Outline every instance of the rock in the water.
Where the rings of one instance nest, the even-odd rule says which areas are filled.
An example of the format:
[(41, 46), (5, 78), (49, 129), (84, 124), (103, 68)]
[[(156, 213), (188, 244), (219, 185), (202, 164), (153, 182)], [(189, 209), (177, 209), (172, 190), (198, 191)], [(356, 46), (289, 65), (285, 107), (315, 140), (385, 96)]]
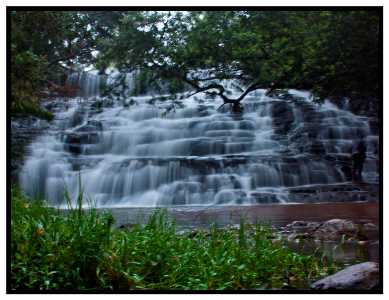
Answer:
[(361, 238), (362, 238), (366, 240), (377, 240), (379, 236), (379, 230), (377, 226), (375, 224), (371, 223), (365, 223), (361, 229), (361, 234), (360, 232)]
[(288, 133), (291, 128), (294, 121), (294, 116), (292, 106), (287, 102), (276, 102), (273, 104), (272, 111), (273, 123), (275, 132), (278, 134), (284, 135)]
[(71, 132), (69, 133), (65, 133), (64, 136), (63, 141), (67, 144), (97, 144), (99, 141), (99, 136), (97, 132), (77, 132), (75, 133)]
[(301, 233), (310, 233), (314, 232), (317, 228), (319, 228), (320, 224), (321, 223), (317, 222), (299, 221), (295, 221), (290, 224), (289, 224), (285, 227), (294, 232)]
[(338, 219), (333, 219), (323, 223), (318, 230), (315, 231), (314, 236), (316, 239), (323, 240), (337, 240), (341, 239), (344, 234), (347, 238), (356, 236), (358, 232), (358, 226), (350, 220)]
[(318, 290), (327, 290), (334, 289), (339, 290), (343, 289), (364, 290), (368, 290), (376, 288), (379, 286), (379, 271), (378, 264), (374, 262), (365, 262), (348, 267), (330, 276), (324, 278), (312, 284), (312, 288)]

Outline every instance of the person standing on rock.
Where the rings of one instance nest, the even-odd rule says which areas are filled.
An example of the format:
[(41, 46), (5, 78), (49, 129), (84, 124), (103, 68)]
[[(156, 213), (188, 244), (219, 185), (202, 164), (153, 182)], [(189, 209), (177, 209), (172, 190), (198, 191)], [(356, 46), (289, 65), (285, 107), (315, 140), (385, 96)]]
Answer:
[(355, 181), (362, 181), (362, 172), (364, 163), (366, 159), (366, 146), (365, 141), (361, 140), (354, 149), (352, 155), (351, 154), (352, 166), (352, 180)]

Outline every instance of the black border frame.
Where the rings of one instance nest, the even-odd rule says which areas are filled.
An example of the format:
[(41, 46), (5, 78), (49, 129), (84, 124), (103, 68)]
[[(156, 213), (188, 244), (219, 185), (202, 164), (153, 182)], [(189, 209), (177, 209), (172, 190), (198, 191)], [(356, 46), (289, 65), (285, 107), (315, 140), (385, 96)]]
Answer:
[[(198, 6), (88, 6), (6, 6), (6, 13), (6, 90), (7, 94), (6, 105), (6, 211), (7, 224), (6, 229), (7, 234), (6, 239), (6, 293), (9, 294), (382, 294), (383, 292), (383, 6), (270, 6)], [(10, 248), (11, 236), (11, 200), (10, 161), (12, 153), (11, 144), (11, 118), (10, 114), (11, 78), (10, 60), (11, 56), (10, 46), (11, 40), (11, 22), (10, 15), (11, 11), (138, 11), (141, 10), (149, 11), (154, 10), (162, 11), (175, 10), (183, 10), (187, 11), (202, 10), (253, 10), (276, 11), (284, 10), (295, 11), (322, 11), (326, 10), (335, 11), (348, 11), (352, 10), (375, 11), (379, 13), (380, 20), (379, 24), (380, 28), (380, 73), (381, 77), (379, 126), (379, 227), (379, 274), (380, 280), (378, 288), (371, 290), (305, 290), (223, 290), (219, 291), (207, 290), (133, 290), (126, 291), (120, 290), (95, 290), (91, 291), (73, 290), (13, 290), (10, 283), (11, 263), (11, 252)]]

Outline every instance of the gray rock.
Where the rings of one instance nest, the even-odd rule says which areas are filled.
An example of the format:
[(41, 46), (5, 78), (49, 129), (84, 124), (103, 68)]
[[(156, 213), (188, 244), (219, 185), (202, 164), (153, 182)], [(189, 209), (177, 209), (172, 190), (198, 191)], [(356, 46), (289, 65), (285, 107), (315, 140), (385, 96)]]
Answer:
[(338, 219), (332, 219), (325, 222), (319, 228), (319, 229), (314, 232), (314, 238), (321, 240), (337, 240), (341, 239), (344, 234), (347, 238), (351, 237), (355, 237), (358, 233), (358, 226), (350, 220)]
[(310, 233), (314, 232), (317, 228), (319, 228), (320, 224), (321, 223), (317, 222), (299, 221), (294, 221), (286, 226), (288, 229), (294, 231), (292, 232), (301, 233)]
[(285, 102), (275, 102), (272, 107), (273, 126), (274, 126), (275, 133), (278, 134), (284, 135), (288, 133), (292, 126), (294, 121), (294, 116), (293, 112), (292, 107), (289, 103)]
[(377, 240), (379, 236), (379, 230), (377, 226), (375, 224), (371, 223), (365, 223), (361, 229), (361, 237), (365, 239), (366, 240)]
[(348, 267), (330, 276), (324, 278), (312, 284), (311, 288), (318, 290), (329, 290), (333, 289), (340, 290), (344, 289), (363, 290), (368, 290), (373, 289), (378, 287), (379, 283), (379, 271), (378, 264), (374, 262), (365, 262)]
[(97, 132), (80, 132), (72, 133), (74, 132), (64, 133), (63, 141), (68, 144), (97, 144), (99, 141), (99, 137)]

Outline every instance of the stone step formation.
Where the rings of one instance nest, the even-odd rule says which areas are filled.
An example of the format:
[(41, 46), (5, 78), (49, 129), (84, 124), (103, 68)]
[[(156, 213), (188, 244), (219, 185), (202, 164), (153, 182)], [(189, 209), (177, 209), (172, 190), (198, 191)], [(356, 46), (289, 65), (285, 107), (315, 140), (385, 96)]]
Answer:
[[(217, 99), (195, 96), (183, 101), (179, 109), (170, 109), (175, 100), (156, 101), (149, 103), (152, 96), (132, 97), (129, 105), (122, 101), (113, 101), (96, 95), (97, 84), (89, 76), (86, 81), (84, 76), (82, 80), (88, 84), (83, 96), (65, 101), (61, 99), (47, 104), (57, 117), (49, 130), (30, 145), (29, 154), (19, 176), (23, 188), (30, 195), (42, 195), (54, 205), (63, 205), (63, 194), (66, 189), (75, 200), (79, 190), (79, 175), (84, 193), (99, 207), (130, 206), (170, 206), (244, 205), (268, 203), (302, 203), (368, 201), (378, 201), (378, 136), (376, 131), (370, 129), (370, 119), (354, 115), (327, 102), (320, 106), (311, 102), (303, 92), (293, 91), (272, 97), (267, 97), (263, 91), (252, 92), (242, 103), (243, 113), (233, 113), (227, 105), (218, 110), (221, 104)], [(359, 140), (365, 140), (367, 147), (367, 157), (363, 171), (364, 184), (352, 182), (350, 156), (353, 148)]]

